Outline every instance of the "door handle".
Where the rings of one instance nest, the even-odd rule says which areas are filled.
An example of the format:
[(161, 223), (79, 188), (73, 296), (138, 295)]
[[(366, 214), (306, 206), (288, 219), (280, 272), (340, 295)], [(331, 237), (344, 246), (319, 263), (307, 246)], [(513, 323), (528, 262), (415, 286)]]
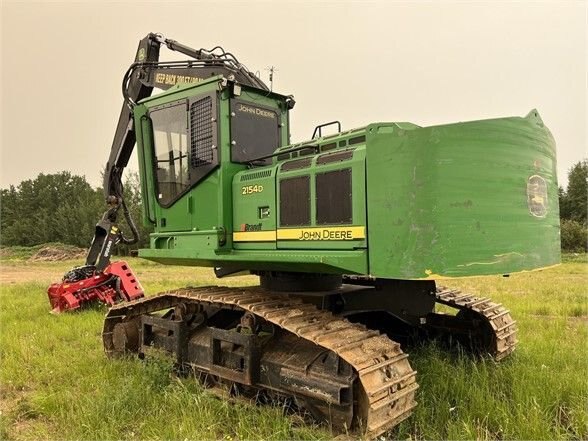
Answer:
[(187, 199), (187, 213), (190, 214), (192, 213), (192, 195), (190, 194)]

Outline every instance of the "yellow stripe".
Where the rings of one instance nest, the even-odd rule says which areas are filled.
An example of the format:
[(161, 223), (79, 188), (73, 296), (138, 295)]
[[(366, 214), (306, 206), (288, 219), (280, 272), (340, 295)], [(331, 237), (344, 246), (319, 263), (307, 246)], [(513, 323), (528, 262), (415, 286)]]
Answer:
[(233, 232), (233, 242), (251, 242), (272, 241), (276, 241), (276, 230), (271, 230), (269, 231), (255, 231), (237, 232)]
[(277, 239), (282, 240), (320, 241), (349, 240), (365, 239), (365, 226), (351, 226), (349, 227), (334, 227), (312, 228), (303, 228), (281, 229), (277, 231)]
[(259, 231), (233, 232), (233, 242), (264, 242), (280, 240), (319, 241), (333, 241), (356, 240), (365, 239), (365, 226), (351, 226), (349, 227), (334, 227), (312, 228), (294, 228), (274, 230), (264, 231)]

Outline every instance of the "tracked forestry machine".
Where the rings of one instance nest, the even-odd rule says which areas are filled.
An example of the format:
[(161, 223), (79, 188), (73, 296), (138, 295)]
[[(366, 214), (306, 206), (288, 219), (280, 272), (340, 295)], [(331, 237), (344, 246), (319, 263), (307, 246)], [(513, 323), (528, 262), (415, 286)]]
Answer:
[[(101, 275), (109, 263), (111, 244), (121, 240), (116, 217), (123, 209), (121, 174), (136, 143), (138, 153), (145, 224), (154, 226), (149, 248), (138, 251), (141, 257), (165, 264), (213, 267), (219, 278), (248, 272), (260, 277), (260, 286), (237, 288), (217, 286), (183, 288), (116, 304), (107, 312), (102, 339), (108, 357), (134, 353), (142, 357), (157, 347), (169, 353), (181, 368), (191, 369), (207, 383), (225, 387), (233, 394), (271, 398), (287, 398), (337, 429), (354, 431), (368, 438), (378, 436), (408, 417), (416, 404), (417, 378), (397, 340), (409, 334), (427, 338), (449, 338), (474, 351), (500, 360), (512, 353), (516, 344), (516, 325), (505, 307), (491, 300), (436, 285), (440, 279), (485, 275), (502, 275), (546, 267), (559, 263), (559, 223), (554, 139), (535, 110), (523, 116), (423, 127), (410, 123), (379, 122), (343, 132), (338, 122), (318, 125), (310, 141), (290, 144), (288, 115), (295, 103), (292, 96), (277, 94), (222, 48), (195, 50), (157, 34), (150, 34), (139, 43), (136, 59), (123, 79), (124, 104), (103, 183), (111, 209), (99, 224), (87, 264)], [(189, 61), (158, 63), (160, 45), (188, 55)], [(151, 97), (154, 86), (164, 91)]]

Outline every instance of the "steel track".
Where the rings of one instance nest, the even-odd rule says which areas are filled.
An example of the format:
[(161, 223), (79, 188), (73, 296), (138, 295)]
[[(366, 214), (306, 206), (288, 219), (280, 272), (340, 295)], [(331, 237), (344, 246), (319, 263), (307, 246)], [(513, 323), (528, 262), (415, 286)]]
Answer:
[[(368, 329), (362, 324), (354, 323), (307, 303), (296, 297), (283, 294), (272, 295), (258, 287), (244, 288), (212, 287), (178, 289), (112, 307), (106, 317), (102, 334), (105, 351), (109, 357), (118, 356), (123, 353), (114, 341), (117, 326), (133, 320), (143, 315), (171, 308), (181, 303), (195, 303), (228, 309), (235, 309), (250, 313), (272, 324), (333, 352), (352, 366), (357, 375), (357, 391), (354, 418), (356, 430), (363, 436), (369, 439), (379, 436), (410, 416), (416, 404), (415, 397), (417, 388), (416, 373), (411, 367), (399, 344), (377, 331)], [(514, 350), (516, 343), (516, 326), (509, 313), (501, 304), (445, 288), (437, 288), (436, 302), (471, 314), (486, 325), (483, 329), (492, 329), (492, 335), (483, 335), (491, 344), (486, 350), (497, 360), (501, 360)]]
[(503, 359), (514, 351), (517, 343), (516, 335), (517, 331), (516, 321), (513, 320), (508, 309), (505, 308), (502, 304), (493, 302), (488, 297), (479, 297), (444, 287), (438, 287), (436, 293), (436, 302), (456, 309), (460, 311), (466, 311), (473, 315), (492, 330), (492, 334), (485, 336), (489, 344), (486, 350), (497, 362)]
[(113, 307), (107, 315), (102, 336), (106, 353), (110, 356), (119, 355), (113, 341), (113, 333), (116, 324), (130, 320), (141, 315), (172, 307), (181, 302), (194, 301), (221, 307), (237, 308), (251, 313), (298, 336), (332, 351), (350, 364), (357, 373), (359, 381), (359, 394), (356, 414), (358, 426), (362, 434), (371, 439), (391, 428), (409, 416), (416, 403), (414, 399), (418, 386), (415, 380), (416, 373), (410, 366), (407, 359), (408, 355), (402, 352), (399, 345), (377, 331), (369, 330), (360, 324), (352, 323), (329, 312), (304, 303), (299, 299), (282, 295), (272, 296), (258, 288), (236, 288), (206, 287), (181, 289)]

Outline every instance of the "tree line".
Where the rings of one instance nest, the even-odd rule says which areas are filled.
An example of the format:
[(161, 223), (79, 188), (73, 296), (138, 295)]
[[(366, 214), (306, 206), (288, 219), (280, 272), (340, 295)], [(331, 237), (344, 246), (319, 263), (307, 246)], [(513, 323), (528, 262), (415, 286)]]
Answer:
[[(87, 248), (93, 236), (95, 225), (106, 210), (105, 197), (102, 188), (94, 188), (86, 181), (85, 177), (73, 175), (69, 172), (64, 171), (56, 174), (39, 174), (35, 179), (22, 181), (19, 185), (0, 190), (1, 203), (0, 226), (0, 243), (4, 246), (18, 245), (29, 246), (52, 242), (57, 242)], [(125, 201), (137, 226), (140, 236), (140, 242), (132, 248), (148, 246), (150, 229), (143, 226), (141, 219), (141, 200), (139, 179), (136, 172), (125, 175), (124, 192)], [(122, 229), (127, 232), (126, 236), (131, 236), (121, 211), (119, 217)], [(119, 245), (117, 253), (127, 255), (130, 250), (129, 246)]]
[(559, 198), (561, 225), (561, 235), (562, 249), (567, 251), (578, 252), (584, 252), (588, 251), (588, 225), (587, 221), (588, 209), (588, 161), (584, 160), (575, 164), (570, 170), (568, 174), (568, 184), (567, 189), (559, 188)]
[[(35, 179), (22, 181), (19, 185), (0, 190), (1, 211), (0, 216), (0, 244), (4, 246), (16, 245), (29, 246), (52, 242), (58, 242), (87, 248), (94, 233), (94, 226), (105, 210), (105, 200), (102, 188), (93, 188), (84, 177), (73, 175), (69, 172), (64, 171), (56, 174), (39, 174)], [(562, 249), (571, 252), (588, 251), (587, 202), (588, 162), (584, 160), (574, 165), (569, 172), (567, 189), (559, 188)], [(144, 226), (141, 220), (141, 198), (139, 177), (136, 172), (126, 174), (124, 186), (125, 200), (140, 232), (140, 242), (132, 248), (147, 247), (152, 229)], [(130, 250), (128, 246), (119, 245), (118, 254), (127, 254)], [(120, 215), (121, 225), (125, 231), (124, 217)]]

